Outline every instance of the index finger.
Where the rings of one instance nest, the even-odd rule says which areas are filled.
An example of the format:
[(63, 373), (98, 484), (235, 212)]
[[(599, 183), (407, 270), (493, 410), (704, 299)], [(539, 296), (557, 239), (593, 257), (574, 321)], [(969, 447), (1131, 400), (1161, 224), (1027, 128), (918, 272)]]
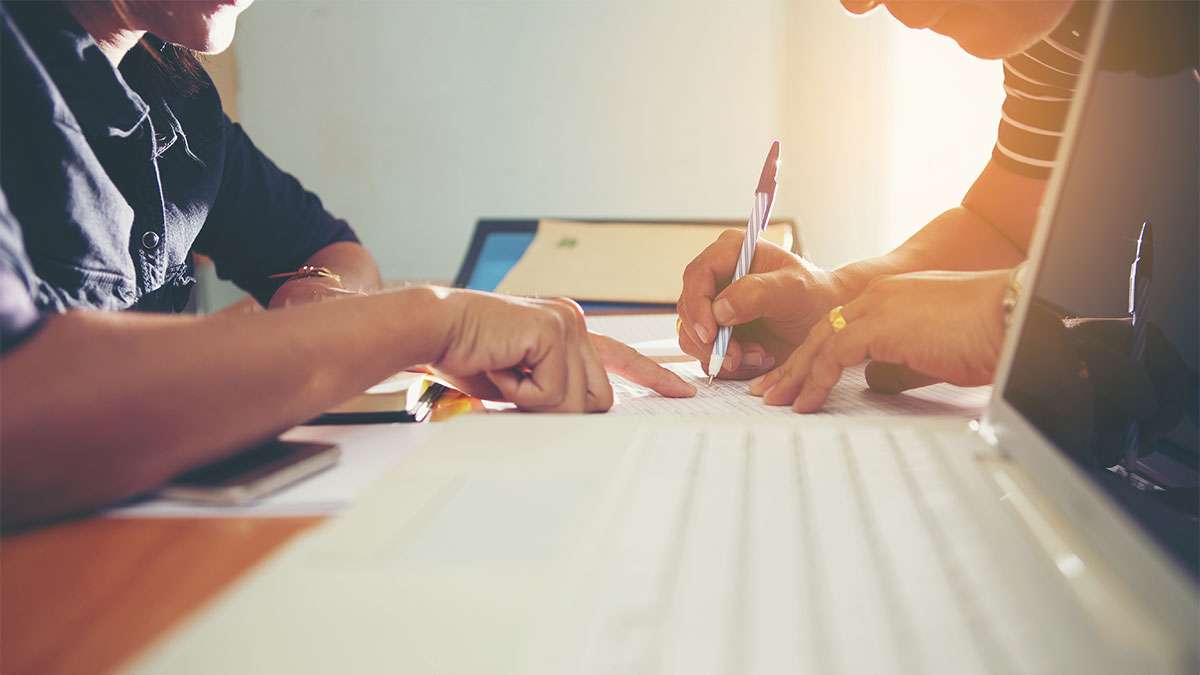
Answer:
[(591, 334), (591, 340), (601, 361), (607, 370), (623, 377), (636, 384), (650, 388), (660, 395), (671, 398), (692, 397), (696, 392), (695, 387), (682, 379), (675, 373), (663, 367), (625, 344), (603, 335)]
[[(796, 349), (783, 365), (752, 383), (751, 393), (763, 396), (765, 402), (771, 405), (791, 404), (801, 392), (818, 356), (828, 340), (837, 333), (830, 320), (826, 319), (813, 325), (806, 340)], [(838, 309), (847, 323), (859, 320), (867, 311), (868, 306), (864, 301), (858, 299)]]

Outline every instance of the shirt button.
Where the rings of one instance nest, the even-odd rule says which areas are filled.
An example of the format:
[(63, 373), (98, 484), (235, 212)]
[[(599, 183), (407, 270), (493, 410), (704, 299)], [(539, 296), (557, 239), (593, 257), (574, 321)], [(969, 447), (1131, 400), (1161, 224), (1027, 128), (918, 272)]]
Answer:
[(160, 242), (160, 238), (158, 234), (154, 232), (145, 232), (142, 237), (142, 244), (143, 248), (150, 250), (157, 248)]

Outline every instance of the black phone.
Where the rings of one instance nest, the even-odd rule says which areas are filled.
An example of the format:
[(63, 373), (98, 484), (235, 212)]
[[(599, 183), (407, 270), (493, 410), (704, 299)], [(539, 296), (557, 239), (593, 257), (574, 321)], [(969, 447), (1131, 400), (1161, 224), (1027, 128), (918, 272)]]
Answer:
[(159, 491), (159, 496), (173, 500), (230, 506), (246, 505), (282, 488), (321, 472), (337, 463), (340, 456), (340, 448), (333, 444), (309, 442), (296, 442), (275, 439), (222, 460), (196, 468), (177, 477)]

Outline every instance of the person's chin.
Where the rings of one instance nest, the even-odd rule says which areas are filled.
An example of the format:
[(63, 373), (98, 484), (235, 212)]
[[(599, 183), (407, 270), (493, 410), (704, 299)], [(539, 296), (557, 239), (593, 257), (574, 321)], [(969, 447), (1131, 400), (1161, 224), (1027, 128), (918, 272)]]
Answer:
[(1020, 52), (1024, 49), (1014, 43), (1006, 44), (995, 40), (963, 38), (955, 36), (950, 36), (967, 53), (977, 58), (988, 60), (1002, 59)]
[(236, 26), (236, 17), (209, 19), (202, 22), (185, 36), (178, 36), (184, 39), (169, 40), (194, 52), (210, 55), (220, 53), (229, 47), (234, 38)]
[(202, 54), (209, 55), (219, 54), (224, 51), (231, 45), (235, 32), (231, 29), (226, 31), (208, 33), (205, 40), (195, 47), (190, 48), (194, 51)]
[(973, 8), (965, 7), (953, 10), (945, 15), (934, 25), (929, 28), (934, 32), (952, 38), (965, 51), (973, 56), (983, 59), (1000, 59), (1017, 54), (1032, 46), (1033, 42), (1026, 43), (1016, 31), (1004, 25), (1003, 17), (989, 16)]

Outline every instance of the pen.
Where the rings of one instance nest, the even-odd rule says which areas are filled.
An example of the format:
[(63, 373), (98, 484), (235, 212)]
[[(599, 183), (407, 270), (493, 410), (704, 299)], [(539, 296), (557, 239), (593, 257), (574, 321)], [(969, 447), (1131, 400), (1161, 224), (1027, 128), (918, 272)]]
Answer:
[[(761, 233), (767, 227), (775, 195), (779, 165), (780, 143), (774, 140), (766, 158), (754, 196), (754, 204), (747, 225), (745, 238), (743, 244), (731, 283), (735, 282), (749, 272), (757, 242)], [(710, 385), (723, 365), (732, 331), (731, 326), (722, 326), (718, 329), (708, 367), (708, 381)]]
[(430, 382), (420, 396), (413, 408), (410, 412), (415, 421), (423, 421), (429, 416), (438, 400), (441, 396), (447, 392), (449, 388), (445, 385), (437, 382)]
[[(1128, 312), (1132, 321), (1131, 356), (1137, 364), (1142, 365), (1144, 361), (1148, 322), (1147, 307), (1151, 285), (1153, 280), (1153, 239), (1151, 222), (1142, 223), (1137, 241), (1135, 256), (1130, 268), (1128, 292)], [(1124, 441), (1125, 467), (1132, 472), (1137, 466), (1140, 455), (1140, 422), (1136, 419), (1131, 419), (1125, 431)]]

